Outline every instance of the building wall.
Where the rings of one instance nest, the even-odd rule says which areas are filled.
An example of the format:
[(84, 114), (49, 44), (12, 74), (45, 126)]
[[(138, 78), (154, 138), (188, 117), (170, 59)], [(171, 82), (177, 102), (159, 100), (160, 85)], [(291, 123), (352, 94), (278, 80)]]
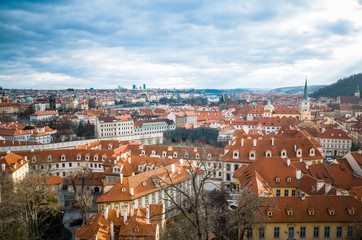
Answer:
[[(350, 223), (340, 222), (321, 222), (311, 223), (307, 222), (305, 223), (265, 223), (253, 228), (253, 237), (248, 239), (306, 239), (306, 240), (313, 239), (332, 239), (330, 240), (339, 239), (349, 239), (348, 234), (348, 228), (350, 225)], [(260, 227), (265, 229), (265, 238), (259, 238), (259, 229)], [(306, 227), (306, 234), (305, 238), (301, 238), (300, 235), (301, 231), (301, 227)], [(279, 227), (279, 238), (274, 238), (274, 229)], [(314, 237), (314, 227), (319, 227), (319, 237)], [(289, 229), (294, 227), (294, 238), (289, 238)], [(330, 232), (329, 237), (325, 238), (325, 227), (330, 227)], [(341, 237), (337, 237), (337, 227), (342, 227), (342, 233)], [(267, 222), (270, 219), (266, 219)]]

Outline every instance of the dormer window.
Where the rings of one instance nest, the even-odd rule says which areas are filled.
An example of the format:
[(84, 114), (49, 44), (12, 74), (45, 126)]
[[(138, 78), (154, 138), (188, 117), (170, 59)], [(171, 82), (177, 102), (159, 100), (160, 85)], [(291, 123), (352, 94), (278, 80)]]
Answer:
[(189, 153), (187, 151), (184, 155), (184, 158), (188, 159), (189, 157)]
[(113, 145), (111, 144), (109, 144), (108, 147), (108, 149), (112, 149)]
[(249, 160), (255, 160), (256, 158), (256, 151), (253, 151), (249, 152)]
[(61, 155), (61, 161), (65, 161), (66, 160), (66, 156), (64, 155), (65, 154)]
[(77, 160), (81, 160), (81, 155), (79, 153), (77, 156)]
[(89, 161), (90, 157), (90, 155), (86, 155), (85, 160), (88, 161)]
[(271, 210), (268, 210), (267, 213), (268, 216), (271, 217), (273, 215)]
[(167, 156), (167, 152), (165, 151), (162, 152), (162, 157), (166, 157)]
[(348, 207), (346, 208), (349, 214), (351, 215), (355, 215), (355, 209), (352, 207)]
[(269, 149), (267, 152), (266, 150), (265, 156), (267, 157), (271, 157), (272, 155), (271, 151)]
[(291, 183), (291, 178), (289, 177), (286, 178), (287, 183)]
[(233, 150), (233, 157), (234, 159), (239, 157), (239, 151), (235, 150), (234, 152)]
[(124, 187), (120, 190), (122, 190), (122, 192), (126, 192), (126, 188)]
[(208, 160), (211, 160), (211, 154), (209, 153), (207, 157)]
[(142, 150), (141, 153), (142, 156), (146, 155), (145, 154), (145, 150)]
[(313, 147), (311, 150), (310, 148), (309, 155), (311, 156), (315, 156), (315, 150)]
[(94, 161), (98, 161), (98, 155), (95, 155), (94, 157)]
[(52, 155), (48, 155), (47, 160), (49, 162), (53, 161), (52, 160)]
[(200, 159), (200, 154), (198, 153), (196, 153), (196, 157), (195, 155), (196, 159)]
[(291, 209), (287, 209), (287, 215), (289, 216), (293, 216), (293, 210)]
[(176, 158), (178, 157), (178, 152), (175, 151), (173, 154), (173, 157)]
[(102, 155), (102, 161), (106, 161), (105, 160), (107, 156), (108, 155)]
[(283, 158), (287, 157), (287, 151), (286, 150), (282, 150), (281, 153), (281, 157)]
[(333, 208), (329, 208), (327, 209), (330, 216), (334, 216), (335, 214), (335, 210)]
[(302, 157), (302, 149), (298, 149), (296, 153), (297, 158), (298, 157)]
[(312, 208), (308, 208), (308, 212), (309, 216), (314, 216), (315, 214), (314, 209)]
[(36, 156), (33, 156), (32, 158), (32, 162), (35, 163), (36, 161)]
[(139, 232), (139, 228), (137, 228), (133, 231), (138, 232)]
[(156, 155), (156, 151), (154, 150), (152, 150), (151, 155), (151, 156), (155, 156)]
[(275, 177), (275, 181), (276, 183), (280, 183), (280, 178), (279, 177)]
[(146, 182), (142, 182), (142, 185), (145, 186), (148, 184)]

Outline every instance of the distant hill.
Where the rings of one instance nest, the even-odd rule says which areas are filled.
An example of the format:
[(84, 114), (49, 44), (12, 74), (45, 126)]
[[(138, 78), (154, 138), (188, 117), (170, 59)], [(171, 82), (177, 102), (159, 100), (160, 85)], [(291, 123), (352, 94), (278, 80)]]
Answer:
[(362, 88), (362, 73), (357, 73), (359, 74), (352, 75), (348, 77), (341, 79), (334, 83), (325, 87), (320, 89), (309, 96), (316, 98), (319, 97), (327, 97), (348, 96), (353, 96), (357, 86), (357, 83), (360, 89)]
[[(269, 89), (269, 93), (273, 93), (290, 94), (303, 94), (304, 90), (304, 86), (294, 86), (292, 87), (288, 87), (278, 88), (270, 90)], [(312, 86), (308, 86), (308, 92), (311, 93), (317, 91), (322, 88), (326, 86), (327, 85), (310, 85)]]

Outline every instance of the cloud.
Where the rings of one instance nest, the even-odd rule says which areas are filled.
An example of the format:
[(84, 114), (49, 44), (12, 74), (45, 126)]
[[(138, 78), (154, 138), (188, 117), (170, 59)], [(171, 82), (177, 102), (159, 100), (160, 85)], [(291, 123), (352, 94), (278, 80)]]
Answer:
[(8, 1), (0, 4), (0, 80), (3, 87), (16, 88), (31, 81), (31, 88), (43, 88), (48, 87), (59, 88), (63, 86), (81, 88), (113, 88), (119, 85), (126, 87), (146, 83), (148, 87), (239, 88), (259, 86), (272, 87), (295, 85), (295, 81), (301, 78), (301, 84), (307, 73), (313, 80), (311, 84), (330, 83), (342, 77), (361, 71), (362, 57), (358, 55), (356, 49), (361, 49), (362, 8), (357, 1), (297, 1), (286, 0), (268, 1), (217, 1), (213, 0), (197, 1), (186, 0), (164, 1), (78, 1)]

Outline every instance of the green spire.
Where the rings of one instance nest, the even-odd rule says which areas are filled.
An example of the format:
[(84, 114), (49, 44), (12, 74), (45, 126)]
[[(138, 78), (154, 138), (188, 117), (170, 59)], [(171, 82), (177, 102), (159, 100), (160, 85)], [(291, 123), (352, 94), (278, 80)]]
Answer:
[(308, 101), (308, 92), (307, 81), (307, 77), (305, 81), (304, 94), (303, 101)]

